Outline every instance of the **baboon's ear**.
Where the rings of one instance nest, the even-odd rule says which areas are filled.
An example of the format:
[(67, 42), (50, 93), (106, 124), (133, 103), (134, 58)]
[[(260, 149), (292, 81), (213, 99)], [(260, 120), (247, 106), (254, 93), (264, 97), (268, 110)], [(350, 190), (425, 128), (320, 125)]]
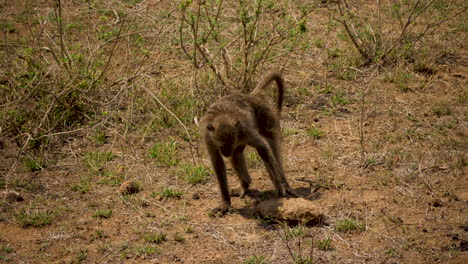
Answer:
[(206, 128), (210, 131), (214, 131), (214, 128), (212, 124), (208, 124)]
[(238, 119), (235, 125), (237, 126), (235, 127), (239, 129), (242, 128), (242, 125), (240, 121)]

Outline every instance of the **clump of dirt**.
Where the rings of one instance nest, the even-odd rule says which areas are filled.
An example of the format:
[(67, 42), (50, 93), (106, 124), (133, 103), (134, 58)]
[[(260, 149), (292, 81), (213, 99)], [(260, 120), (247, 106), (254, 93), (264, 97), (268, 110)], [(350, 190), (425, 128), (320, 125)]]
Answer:
[(119, 188), (119, 192), (123, 195), (130, 195), (135, 194), (141, 191), (141, 187), (140, 184), (134, 181), (130, 180), (129, 180), (122, 183)]
[(7, 203), (11, 203), (24, 201), (24, 199), (21, 194), (15, 191), (10, 190), (8, 191), (4, 191), (3, 194), (3, 200)]
[(257, 211), (262, 218), (267, 218), (279, 222), (286, 222), (291, 225), (303, 224), (304, 225), (311, 226), (324, 223), (325, 219), (325, 215), (321, 211), (319, 207), (312, 202), (302, 198), (275, 198), (260, 202), (256, 207)]

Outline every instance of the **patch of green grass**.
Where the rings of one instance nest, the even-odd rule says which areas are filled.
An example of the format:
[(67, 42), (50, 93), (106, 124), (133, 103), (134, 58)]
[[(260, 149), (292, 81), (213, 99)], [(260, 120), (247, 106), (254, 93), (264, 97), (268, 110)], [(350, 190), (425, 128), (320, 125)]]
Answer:
[(159, 196), (165, 198), (180, 198), (183, 194), (183, 192), (178, 190), (175, 190), (171, 188), (165, 188), (159, 192), (155, 192), (151, 194), (151, 198), (152, 196), (153, 198)]
[(71, 262), (74, 264), (83, 263), (83, 261), (84, 261), (88, 258), (87, 251), (88, 250), (81, 250), (75, 257), (73, 261)]
[(287, 136), (299, 134), (299, 131), (295, 129), (289, 128), (283, 128), (283, 130), (282, 134), (285, 136)]
[(332, 240), (329, 238), (321, 240), (319, 240), (315, 241), (314, 243), (317, 248), (323, 251), (330, 251), (334, 249), (331, 245)]
[(330, 58), (335, 58), (339, 57), (342, 53), (342, 50), (338, 48), (334, 47), (336, 48), (328, 49), (327, 50), (327, 54), (329, 57)]
[(251, 150), (246, 152), (246, 157), (247, 163), (249, 167), (254, 168), (259, 167), (262, 163), (262, 162), (256, 151)]
[(194, 233), (195, 230), (194, 229), (192, 226), (188, 226), (185, 230), (186, 233), (191, 234), (189, 233)]
[(344, 106), (348, 104), (349, 102), (349, 101), (344, 93), (336, 93), (332, 95), (330, 99), (334, 106)]
[(0, 252), (3, 253), (9, 253), (13, 252), (13, 248), (9, 245), (0, 245)]
[(393, 72), (389, 72), (384, 78), (384, 81), (394, 83), (398, 90), (402, 91), (403, 92), (407, 92), (411, 91), (411, 89), (409, 85), (413, 76), (410, 71), (406, 69), (401, 66), (399, 66), (395, 68)]
[(42, 169), (44, 165), (37, 159), (29, 156), (26, 156), (24, 160), (24, 164), (27, 170), (31, 172), (33, 172), (38, 171)]
[(102, 145), (107, 143), (107, 139), (106, 135), (104, 131), (97, 131), (93, 137), (91, 139), (93, 142), (99, 145)]
[(310, 92), (309, 88), (305, 87), (299, 87), (295, 89), (294, 90), (295, 94), (297, 94), (299, 96), (303, 97), (307, 97), (311, 95), (311, 90)]
[(449, 102), (448, 102), (443, 101), (439, 102), (434, 105), (433, 104), (432, 110), (433, 114), (439, 117), (441, 116), (450, 115), (452, 114), (452, 110)]
[(457, 169), (461, 169), (461, 170), (466, 166), (468, 165), (468, 160), (465, 160), (465, 157), (462, 155), (461, 155), (457, 158), (456, 159), (451, 166), (452, 167)]
[(101, 179), (96, 183), (101, 184), (102, 184), (110, 186), (118, 186), (125, 181), (126, 178), (124, 173), (111, 171), (103, 171), (100, 176), (101, 176)]
[(98, 174), (99, 175), (102, 173), (104, 165), (108, 162), (115, 158), (115, 156), (111, 151), (105, 152), (96, 151), (94, 152), (86, 152), (84, 156), (83, 161), (88, 168), (94, 173)]
[(91, 178), (90, 176), (83, 176), (85, 177), (81, 177), (80, 181), (78, 183), (74, 184), (71, 186), (71, 190), (74, 191), (84, 194), (90, 191), (92, 187)]
[(163, 233), (164, 232), (160, 232), (158, 233), (150, 233), (145, 235), (144, 238), (146, 242), (150, 243), (159, 244), (167, 240), (167, 234)]
[(321, 94), (331, 94), (335, 88), (334, 87), (332, 84), (327, 83), (319, 86), (317, 86), (318, 90), (318, 92)]
[(253, 255), (243, 260), (243, 264), (267, 264), (270, 262), (268, 262), (266, 257), (262, 255)]
[(177, 153), (177, 145), (175, 141), (169, 141), (167, 142), (158, 142), (153, 145), (150, 150), (150, 157), (155, 160), (156, 165), (159, 166), (164, 166), (168, 167), (177, 165), (178, 164)]
[(313, 126), (313, 127), (308, 128), (306, 131), (307, 135), (315, 139), (319, 139), (323, 137), (324, 133), (321, 129)]
[(12, 33), (16, 32), (16, 30), (13, 24), (9, 22), (5, 21), (1, 21), (3, 22), (0, 22), (0, 30), (5, 32)]
[(325, 45), (325, 41), (323, 39), (319, 38), (320, 39), (316, 39), (314, 43), (314, 46), (317, 48), (323, 48)]
[(203, 183), (207, 181), (209, 177), (208, 177), (210, 173), (210, 169), (206, 166), (202, 165), (197, 165), (195, 166), (191, 164), (182, 164), (178, 169), (178, 177), (188, 183), (194, 185)]
[(306, 231), (306, 227), (302, 225), (297, 225), (297, 226), (290, 228), (289, 227), (286, 234), (286, 238), (289, 240), (293, 239), (294, 238), (300, 237), (304, 235)]
[(174, 240), (178, 242), (183, 242), (185, 241), (185, 237), (179, 233), (177, 231), (174, 235)]
[(352, 69), (342, 69), (338, 74), (337, 78), (341, 80), (355, 80), (357, 76), (357, 71)]
[(100, 229), (97, 229), (95, 232), (97, 238), (100, 239), (107, 238), (110, 236), (106, 234), (104, 230)]
[(396, 249), (392, 248), (388, 248), (383, 251), (383, 254), (387, 255), (388, 257), (395, 258), (401, 258), (402, 256), (400, 252)]
[(138, 256), (147, 255), (145, 256), (150, 256), (161, 252), (159, 248), (156, 246), (139, 246), (135, 248), (135, 254)]
[(103, 209), (101, 210), (97, 210), (93, 216), (93, 217), (98, 218), (102, 218), (107, 219), (111, 217), (112, 215), (112, 210), (110, 209)]
[(108, 243), (105, 243), (98, 245), (97, 250), (100, 254), (101, 253), (110, 252), (112, 248), (112, 245)]
[(23, 208), (15, 217), (17, 222), (20, 226), (24, 228), (29, 227), (42, 227), (48, 225), (50, 225), (55, 215), (53, 211), (41, 211), (36, 208), (32, 207), (28, 208)]
[(345, 232), (356, 231), (360, 232), (365, 230), (365, 227), (361, 222), (354, 218), (347, 218), (345, 219), (340, 221), (336, 223), (335, 230), (338, 232)]
[(10, 245), (6, 244), (7, 245), (4, 244), (0, 245), (0, 261), (3, 261), (7, 262), (12, 260), (3, 254), (9, 254), (13, 252), (13, 248)]
[(41, 186), (36, 186), (29, 182), (24, 179), (18, 178), (12, 178), (8, 183), (10, 187), (12, 187), (24, 189), (30, 191), (38, 190), (40, 187)]

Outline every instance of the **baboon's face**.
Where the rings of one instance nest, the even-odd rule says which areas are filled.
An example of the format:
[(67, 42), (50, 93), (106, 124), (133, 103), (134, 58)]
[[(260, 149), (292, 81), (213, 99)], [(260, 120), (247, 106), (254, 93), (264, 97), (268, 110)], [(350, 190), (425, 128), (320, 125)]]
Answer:
[(221, 140), (219, 141), (220, 145), (220, 149), (222, 153), (225, 157), (230, 157), (232, 154), (234, 147), (235, 140), (232, 135), (225, 135), (224, 140)]
[(238, 138), (238, 128), (229, 124), (221, 123), (217, 125), (215, 124), (211, 124), (206, 127), (211, 135), (212, 141), (221, 152), (224, 157), (230, 157), (235, 149)]

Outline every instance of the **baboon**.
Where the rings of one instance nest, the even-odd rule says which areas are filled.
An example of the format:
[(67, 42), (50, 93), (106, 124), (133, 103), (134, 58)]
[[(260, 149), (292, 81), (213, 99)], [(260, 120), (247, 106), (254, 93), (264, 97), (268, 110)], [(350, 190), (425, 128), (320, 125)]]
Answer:
[[(245, 157), (243, 152), (246, 145), (254, 147), (262, 160), (280, 198), (288, 194), (297, 196), (288, 183), (285, 177), (282, 165), (280, 147), (280, 140), (281, 134), (279, 117), (282, 105), (284, 90), (284, 80), (278, 72), (272, 72), (263, 78), (250, 94), (237, 93), (223, 97), (209, 107), (199, 124), (202, 136), (206, 145), (214, 171), (216, 175), (221, 195), (221, 205), (211, 211), (223, 214), (230, 210), (231, 203), (226, 174), (226, 167), (222, 156), (229, 157), (233, 167), (240, 181), (240, 186), (231, 190), (231, 194), (244, 197), (252, 180), (247, 169)], [(274, 79), (278, 88), (277, 110), (273, 108), (267, 101), (264, 93), (265, 89)]]

